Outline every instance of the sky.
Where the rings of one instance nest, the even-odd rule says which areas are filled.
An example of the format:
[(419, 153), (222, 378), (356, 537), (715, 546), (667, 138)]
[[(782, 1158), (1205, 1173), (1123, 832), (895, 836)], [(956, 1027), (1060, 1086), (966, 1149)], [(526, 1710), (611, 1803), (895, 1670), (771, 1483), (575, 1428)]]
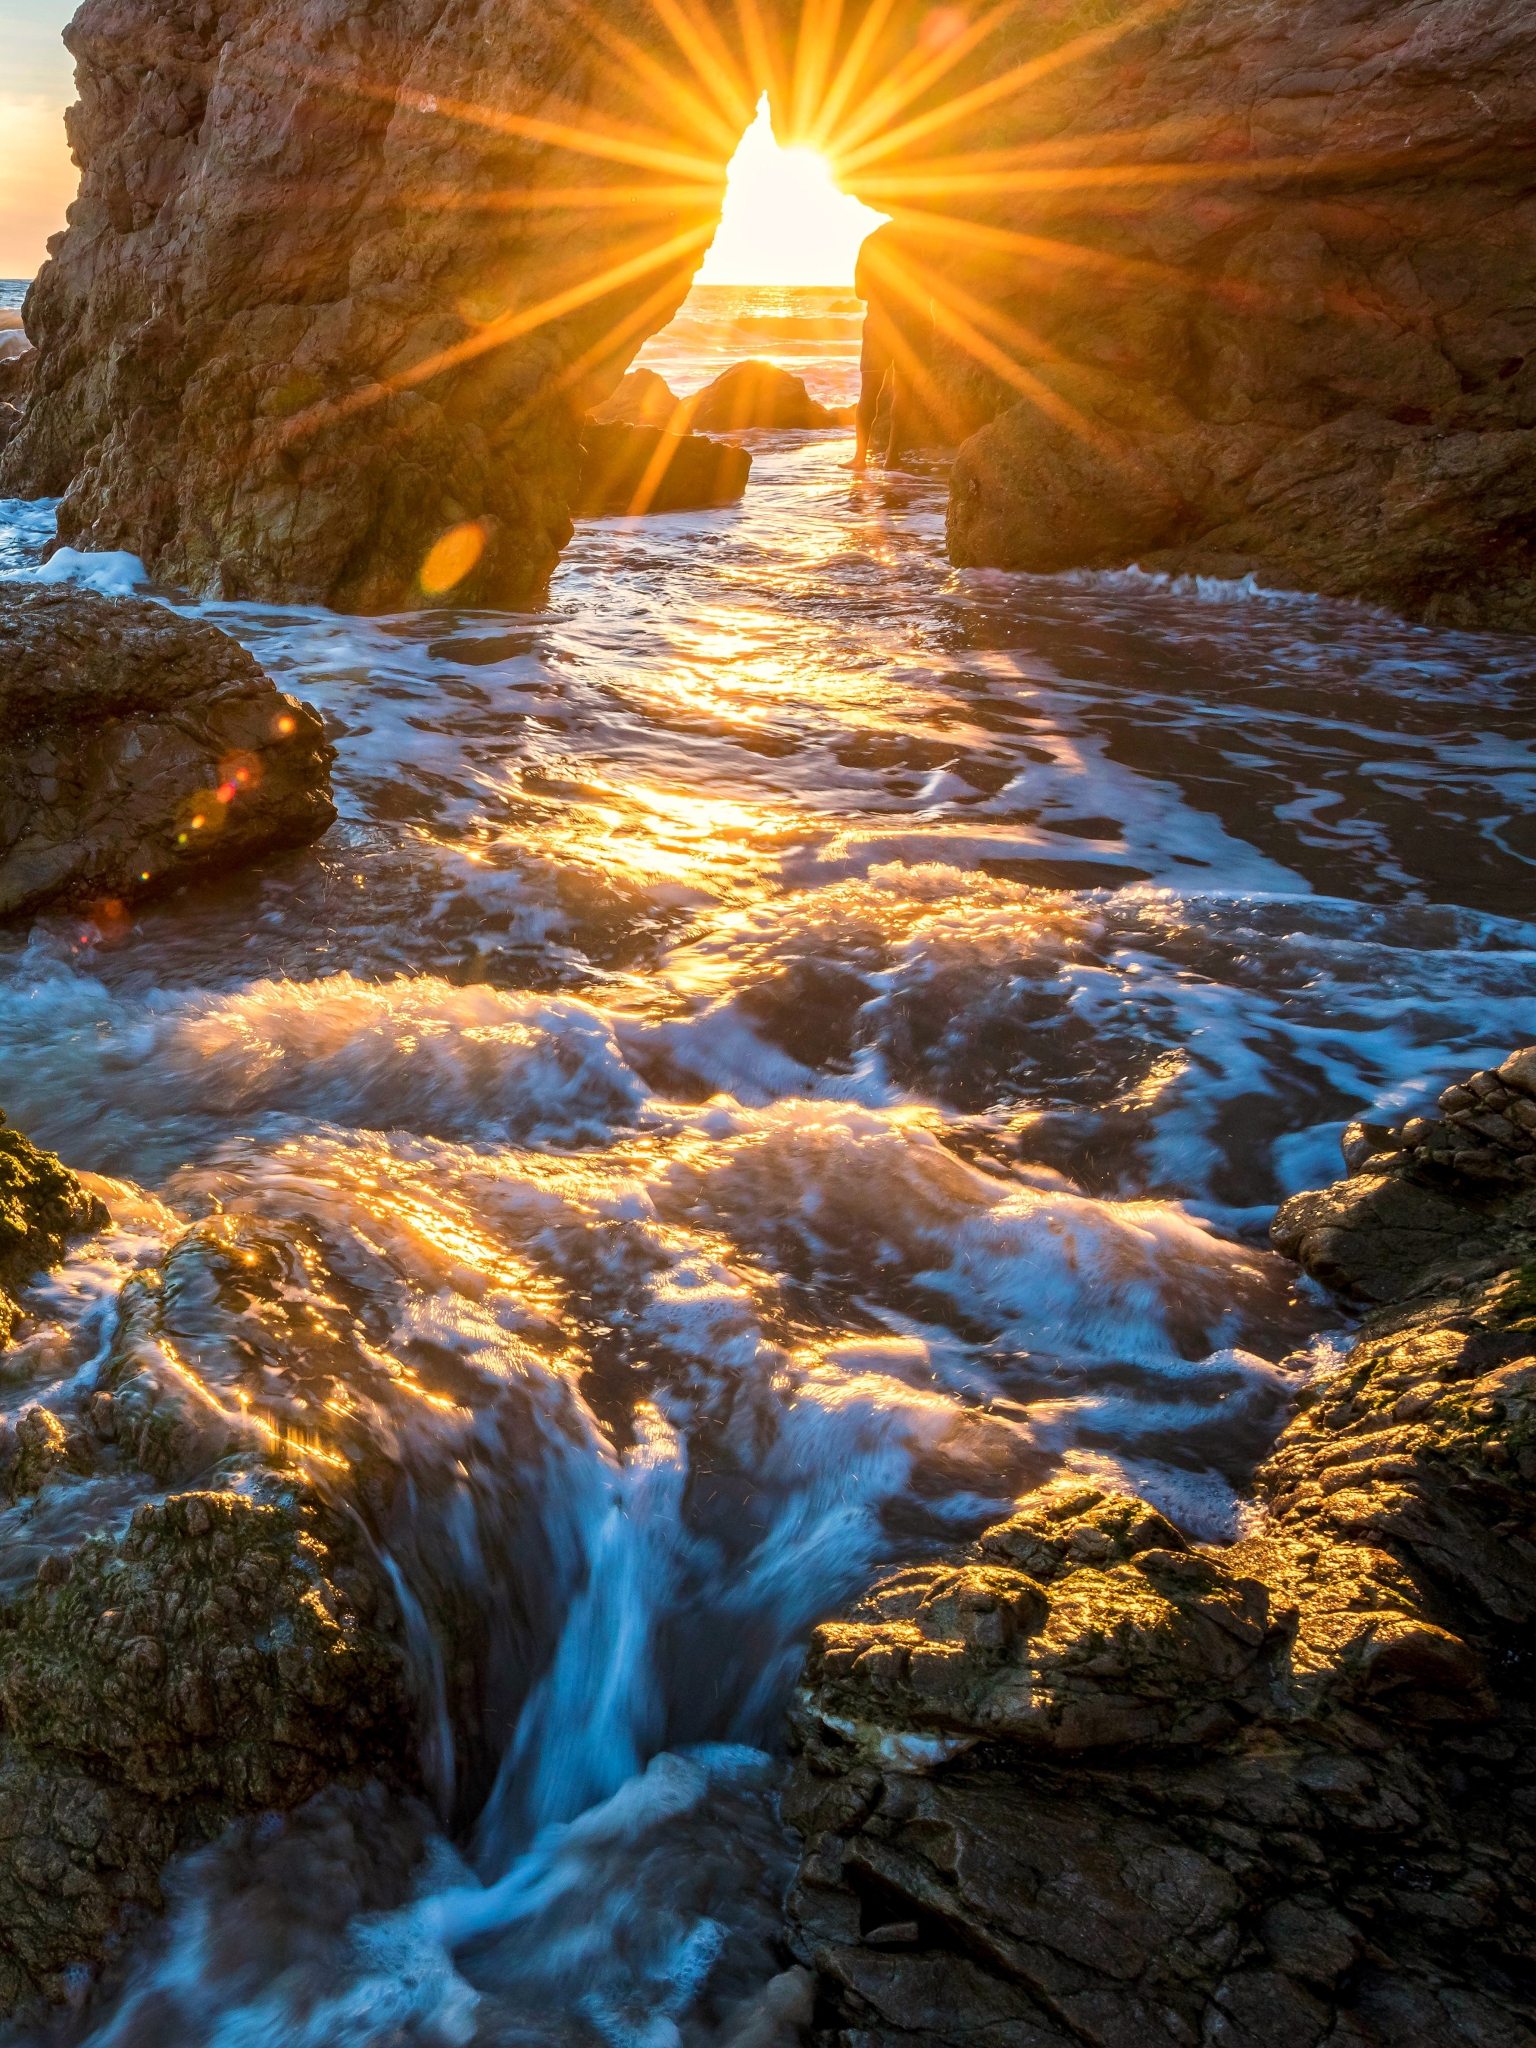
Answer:
[(79, 0), (0, 0), (0, 163), (0, 278), (26, 278), (35, 273), (45, 258), (47, 237), (64, 225), (64, 210), (74, 196), (78, 176), (65, 144), (61, 113), (73, 100), (73, 62), (60, 41), (60, 32), (76, 10)]
[(862, 240), (887, 218), (836, 188), (824, 159), (806, 150), (783, 150), (773, 135), (765, 96), (729, 167), (721, 225), (695, 282), (702, 284), (820, 285), (852, 287), (856, 253)]
[[(700, 283), (851, 286), (857, 245), (884, 217), (837, 190), (822, 159), (804, 150), (782, 151), (774, 137), (764, 101), (731, 163), (722, 223), (698, 279)], [(28, 278), (42, 265), (48, 236), (64, 225), (64, 212), (76, 189), (77, 174), (64, 141), (62, 111), (74, 98), (72, 62), (59, 37), (78, 0), (0, 0), (0, 49), (6, 53), (0, 76), (0, 278)]]

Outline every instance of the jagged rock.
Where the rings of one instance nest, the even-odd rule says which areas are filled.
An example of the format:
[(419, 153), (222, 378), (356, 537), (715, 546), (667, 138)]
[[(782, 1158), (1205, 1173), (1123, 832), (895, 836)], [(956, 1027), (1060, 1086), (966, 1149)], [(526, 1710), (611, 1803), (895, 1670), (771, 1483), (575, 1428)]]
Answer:
[[(814, 1639), (791, 1722), (797, 1757), (784, 1810), (806, 1843), (790, 1906), (792, 1948), (818, 1972), (824, 2039), (871, 2048), (940, 2048), (997, 2037), (1034, 2047), (1229, 2044), (1234, 2048), (1517, 2048), (1536, 2025), (1536, 1719), (1523, 1675), (1523, 1634), (1536, 1616), (1536, 1258), (1484, 1233), (1494, 1273), (1453, 1285), (1435, 1279), (1436, 1246), (1420, 1236), (1396, 1257), (1400, 1302), (1371, 1316), (1349, 1356), (1314, 1381), (1255, 1482), (1262, 1519), (1230, 1548), (1188, 1544), (1147, 1504), (1065, 1478), (1029, 1496), (967, 1554), (893, 1575)], [(1528, 1072), (1528, 1053), (1498, 1070), (1502, 1087)]]
[[(582, 413), (611, 393), (635, 352), (677, 310), (718, 215), (724, 167), (765, 77), (804, 79), (802, 31), (859, 137), (839, 158), (845, 187), (878, 207), (899, 195), (911, 253), (902, 326), (923, 341), (919, 393), (947, 439), (979, 429), (953, 473), (949, 545), (957, 562), (1147, 561), (1366, 597), (1449, 623), (1529, 626), (1536, 617), (1536, 339), (1528, 187), (1536, 109), (1536, 26), (1506, 0), (1299, 0), (1281, 16), (1264, 0), (1212, 0), (1109, 19), (1073, 0), (993, 11), (935, 54), (950, 17), (921, 0), (810, 17), (805, 0), (709, 13), (712, 114), (704, 129), (668, 12), (618, 1), (526, 19), (488, 0), (233, 0), (224, 8), (87, 0), (68, 31), (81, 97), (69, 120), (82, 195), (26, 306), (39, 349), (36, 392), (0, 463), (0, 493), (62, 496), (60, 533), (75, 545), (137, 552), (157, 575), (198, 591), (385, 609), (417, 600), (421, 568), (442, 533), (473, 521), (484, 545), (457, 601), (517, 604), (538, 587), (568, 536)], [(817, 94), (776, 92), (775, 116), (790, 143), (815, 134)], [(1040, 518), (1043, 502), (1072, 508), (1072, 548)], [(465, 194), (513, 192), (517, 207), (458, 203)]]
[(0, 585), (0, 916), (28, 914), (51, 904), (123, 903), (321, 836), (335, 818), (328, 780), (333, 752), (312, 709), (277, 690), (251, 657), (224, 633), (144, 601), (107, 598), (61, 586)]
[(345, 1524), (311, 1502), (261, 1501), (239, 1492), (191, 1492), (141, 1506), (121, 1540), (99, 1536), (44, 1564), (30, 1593), (0, 1614), (0, 2011), (33, 1997), (61, 1997), (68, 1971), (100, 1956), (129, 1907), (157, 1908), (160, 1870), (175, 1851), (213, 1838), (233, 1817), (293, 1806), (358, 1767), (410, 1782), (412, 1742), (402, 1683), (403, 1658), (389, 1628), (362, 1622), (344, 1587), (359, 1567)]
[(803, 380), (765, 361), (749, 359), (733, 366), (684, 403), (679, 423), (694, 431), (727, 432), (756, 428), (796, 429), (820, 429), (840, 424), (839, 417), (812, 399)]
[(646, 425), (664, 429), (669, 425), (682, 403), (659, 374), (648, 369), (638, 368), (626, 373), (611, 397), (591, 411), (589, 418), (603, 424), (616, 423), (634, 426)]
[(1348, 1126), (1341, 1142), (1350, 1177), (1325, 1189), (1300, 1194), (1281, 1206), (1271, 1230), (1275, 1246), (1325, 1284), (1369, 1302), (1392, 1302), (1417, 1289), (1451, 1286), (1536, 1257), (1536, 1047), (1513, 1053), (1496, 1071), (1476, 1073), (1441, 1094), (1439, 1119), (1413, 1117), (1396, 1128), (1356, 1122)]
[(105, 1208), (55, 1156), (40, 1149), (21, 1133), (6, 1125), (0, 1112), (0, 1350), (9, 1342), (16, 1315), (14, 1291), (37, 1273), (62, 1262), (68, 1238), (101, 1228), (109, 1221)]
[[(212, 1840), (233, 1820), (298, 1806), (332, 1783), (412, 1789), (418, 1781), (417, 1734), (396, 1597), (349, 1492), (360, 1464), (289, 1454), (290, 1431), (259, 1310), (293, 1321), (304, 1370), (322, 1374), (336, 1361), (255, 1233), (216, 1220), (188, 1232), (126, 1285), (107, 1357), (72, 1414), (33, 1404), (0, 1439), (5, 1594), (0, 1597), (0, 2012), (65, 1995), (76, 1972), (101, 1960), (130, 1912), (159, 1909), (161, 1870), (172, 1855)], [(49, 1527), (73, 1532), (20, 1576), (12, 1560)], [(220, 1350), (213, 1336), (233, 1329), (238, 1340)]]
[(601, 422), (589, 419), (583, 431), (583, 467), (573, 511), (579, 516), (633, 513), (656, 513), (723, 505), (741, 498), (751, 469), (751, 455), (732, 444), (711, 440), (701, 434), (676, 434), (653, 427)]

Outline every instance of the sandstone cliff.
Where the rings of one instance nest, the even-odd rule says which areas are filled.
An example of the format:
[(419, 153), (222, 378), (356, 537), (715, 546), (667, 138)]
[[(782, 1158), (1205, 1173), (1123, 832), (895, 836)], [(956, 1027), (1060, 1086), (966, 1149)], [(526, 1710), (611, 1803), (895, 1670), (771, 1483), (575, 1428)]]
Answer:
[[(997, 408), (1001, 415), (966, 445), (953, 476), (948, 539), (954, 560), (1048, 571), (1081, 565), (1256, 572), (1270, 584), (1367, 598), (1433, 621), (1528, 628), (1536, 624), (1536, 201), (1536, 20), (1495, 0), (1423, 6), (1392, 0), (1197, 0), (1192, 6), (1138, 10), (1139, 26), (984, 113), (968, 149), (995, 152), (997, 194), (975, 210), (983, 232), (967, 253), (919, 220), (912, 244), (939, 268), (933, 368), (963, 427)], [(902, 207), (900, 169), (884, 202)]]
[(949, 539), (954, 560), (1050, 570), (1082, 564), (1256, 570), (1273, 582), (1376, 599), (1429, 619), (1512, 626), (1536, 623), (1530, 543), (1536, 427), (1536, 24), (1499, 0), (1189, 0), (1188, 6), (1068, 0), (974, 13), (912, 1), (831, 10), (780, 0), (738, 10), (607, 0), (599, 7), (506, 9), (489, 0), (87, 1), (68, 32), (82, 95), (70, 121), (82, 194), (25, 311), (38, 354), (27, 411), (0, 463), (0, 492), (62, 495), (60, 532), (75, 544), (137, 551), (158, 575), (197, 590), (384, 609), (443, 594), (423, 565), (452, 533), (457, 597), (516, 604), (535, 592), (565, 543), (581, 420), (679, 303), (716, 220), (725, 165), (766, 81), (783, 135), (827, 148), (844, 186), (897, 218), (903, 334), (941, 438), (972, 434), (954, 474)]
[[(1262, 1522), (1230, 1549), (1190, 1544), (1147, 1504), (1066, 1479), (1027, 1497), (966, 1556), (897, 1574), (814, 1640), (793, 1722), (799, 1754), (785, 1811), (807, 1838), (790, 1912), (795, 1951), (819, 1973), (821, 2038), (882, 2048), (1005, 2039), (1034, 2047), (1219, 2043), (1241, 2048), (1517, 2048), (1536, 2024), (1536, 1736), (1522, 1649), (1536, 1606), (1536, 1273), (1496, 1227), (1481, 1236), (1481, 1273), (1399, 1266), (1396, 1303), (1375, 1313), (1341, 1366), (1315, 1381), (1257, 1480)], [(1434, 1197), (1458, 1214), (1464, 1251), (1477, 1251), (1487, 1186), (1439, 1168)]]

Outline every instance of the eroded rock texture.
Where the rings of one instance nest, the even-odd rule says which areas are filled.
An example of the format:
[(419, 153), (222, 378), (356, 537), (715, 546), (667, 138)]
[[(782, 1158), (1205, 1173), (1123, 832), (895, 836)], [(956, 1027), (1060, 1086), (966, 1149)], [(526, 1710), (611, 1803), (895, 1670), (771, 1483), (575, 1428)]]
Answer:
[[(362, 1531), (347, 1458), (292, 1456), (293, 1388), (277, 1364), (267, 1321), (291, 1329), (308, 1375), (335, 1363), (293, 1300), (292, 1278), (250, 1232), (218, 1221), (175, 1236), (163, 1263), (146, 1265), (124, 1289), (116, 1332), (96, 1373), (59, 1347), (63, 1333), (23, 1322), (5, 1361), (7, 1397), (41, 1369), (56, 1391), (0, 1423), (0, 2013), (65, 1995), (73, 1973), (100, 1963), (126, 1929), (161, 1905), (161, 1871), (172, 1856), (213, 1840), (241, 1817), (292, 1809), (334, 1784), (410, 1791), (418, 1780), (417, 1737), (399, 1611), (377, 1551)], [(135, 1215), (157, 1207), (117, 1187)], [(99, 1225), (107, 1212), (80, 1189)]]
[(145, 601), (107, 598), (67, 588), (0, 584), (0, 917), (28, 913), (54, 904), (115, 905), (318, 838), (335, 819), (328, 774), (334, 754), (312, 709), (277, 690), (252, 657), (224, 633)]
[(977, 114), (966, 144), (1015, 153), (993, 159), (999, 193), (978, 212), (998, 246), (946, 254), (936, 232), (915, 238), (953, 281), (938, 297), (934, 362), (960, 428), (1008, 404), (963, 450), (952, 480), (949, 535), (954, 560), (1048, 571), (1084, 564), (1258, 572), (1273, 584), (1365, 597), (1432, 620), (1529, 628), (1536, 620), (1536, 564), (1529, 541), (1536, 496), (1536, 221), (1531, 178), (1536, 120), (1536, 20), (1495, 0), (1422, 6), (1398, 0), (1197, 0), (1197, 5), (1142, 13), (1136, 29)]
[[(460, 597), (515, 603), (539, 585), (568, 535), (581, 415), (679, 301), (708, 237), (734, 135), (719, 115), (706, 152), (624, 47), (654, 63), (669, 36), (645, 6), (614, 0), (589, 22), (577, 10), (485, 0), (180, 0), (87, 0), (67, 32), (81, 94), (68, 126), (83, 178), (68, 230), (27, 301), (27, 326), (40, 347), (38, 389), (6, 457), (0, 491), (64, 496), (59, 531), (72, 544), (136, 551), (156, 574), (203, 593), (317, 600), (374, 611), (420, 601), (418, 569), (445, 529), (476, 521), (484, 544)], [(603, 143), (640, 122), (640, 163), (621, 134), (616, 158)], [(575, 123), (597, 142), (560, 146)], [(605, 207), (605, 188), (630, 191)]]
[(0, 466), (0, 491), (64, 495), (60, 531), (78, 545), (127, 549), (193, 590), (387, 608), (420, 600), (419, 569), (443, 532), (473, 523), (480, 544), (459, 596), (515, 604), (535, 590), (565, 541), (578, 470), (578, 423), (679, 303), (714, 225), (726, 163), (765, 84), (783, 137), (829, 149), (844, 187), (896, 217), (899, 273), (881, 289), (941, 437), (974, 433), (955, 474), (949, 537), (954, 559), (1041, 569), (1128, 562), (1214, 569), (1381, 600), (1429, 618), (1531, 624), (1536, 268), (1536, 26), (1507, 0), (1200, 0), (1176, 9), (1069, 0), (971, 14), (918, 0), (829, 10), (781, 0), (739, 10), (619, 0), (579, 9), (473, 0), (86, 1), (69, 32), (82, 96), (69, 121), (82, 194), (26, 309), (39, 352), (33, 396)]
[[(1259, 1476), (1256, 1531), (1226, 1550), (1189, 1544), (1146, 1504), (1064, 1479), (1029, 1497), (966, 1556), (897, 1574), (814, 1640), (793, 1722), (799, 1753), (786, 1810), (807, 1841), (790, 1909), (795, 1949), (819, 1973), (821, 2036), (852, 2048), (994, 2040), (1023, 2044), (1232, 2044), (1232, 2048), (1517, 2048), (1536, 2025), (1536, 1729), (1523, 1648), (1536, 1613), (1536, 1272), (1495, 1223), (1483, 1234), (1481, 1278), (1403, 1269), (1399, 1302), (1372, 1315), (1348, 1358), (1314, 1383)], [(1464, 1241), (1475, 1236), (1480, 1192), (1465, 1187)]]
[(8, 1125), (0, 1111), (0, 1349), (8, 1342), (16, 1319), (15, 1290), (37, 1273), (62, 1261), (68, 1239), (101, 1227), (108, 1218), (103, 1206), (59, 1160)]

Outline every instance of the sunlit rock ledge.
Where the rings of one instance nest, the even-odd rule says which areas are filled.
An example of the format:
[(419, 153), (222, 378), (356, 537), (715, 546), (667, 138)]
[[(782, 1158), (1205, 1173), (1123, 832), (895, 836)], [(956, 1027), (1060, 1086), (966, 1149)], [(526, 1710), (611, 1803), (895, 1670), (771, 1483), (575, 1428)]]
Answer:
[(222, 8), (88, 0), (68, 32), (82, 95), (69, 120), (82, 191), (25, 310), (38, 357), (0, 469), (0, 492), (59, 496), (64, 541), (137, 553), (156, 576), (196, 592), (387, 609), (439, 594), (422, 570), (447, 535), (463, 602), (517, 604), (536, 594), (570, 532), (582, 421), (679, 305), (717, 219), (725, 166), (766, 81), (782, 135), (824, 148), (843, 187), (899, 220), (894, 296), (924, 367), (932, 440), (964, 443), (954, 473), (948, 543), (954, 560), (1046, 571), (1086, 565), (1194, 568), (1365, 598), (1450, 624), (1536, 624), (1529, 526), (1536, 494), (1536, 237), (1528, 191), (1536, 130), (1536, 22), (1503, 0), (1423, 7), (1406, 0), (1199, 0), (1178, 9), (1068, 0), (975, 16), (913, 0), (827, 15), (789, 1), (681, 15), (622, 0), (586, 12), (443, 0), (235, 0)]
[[(1326, 1254), (1335, 1285), (1366, 1279), (1379, 1307), (1339, 1366), (1313, 1382), (1258, 1477), (1254, 1532), (1226, 1549), (1190, 1543), (1147, 1504), (1067, 1477), (1030, 1495), (967, 1554), (893, 1575), (814, 1639), (791, 1720), (796, 1761), (784, 1810), (806, 1839), (790, 1910), (792, 1949), (818, 1975), (820, 2039), (869, 2048), (952, 2048), (960, 2042), (1231, 2045), (1235, 2048), (1511, 2048), (1530, 2039), (1536, 1860), (1536, 1731), (1525, 1668), (1536, 1597), (1536, 1216), (1524, 1126), (1490, 1111), (1462, 1149), (1379, 1131), (1364, 1171), (1323, 1195), (1298, 1196), (1279, 1213), (1277, 1243), (1320, 1265), (1319, 1216), (1332, 1218)], [(1451, 1117), (1477, 1113), (1478, 1088), (1523, 1102), (1536, 1051), (1443, 1097)], [(1389, 1265), (1380, 1191), (1390, 1178), (1403, 1257)], [(1454, 1236), (1462, 1271), (1436, 1258)], [(1435, 1226), (1415, 1236), (1415, 1202)]]

